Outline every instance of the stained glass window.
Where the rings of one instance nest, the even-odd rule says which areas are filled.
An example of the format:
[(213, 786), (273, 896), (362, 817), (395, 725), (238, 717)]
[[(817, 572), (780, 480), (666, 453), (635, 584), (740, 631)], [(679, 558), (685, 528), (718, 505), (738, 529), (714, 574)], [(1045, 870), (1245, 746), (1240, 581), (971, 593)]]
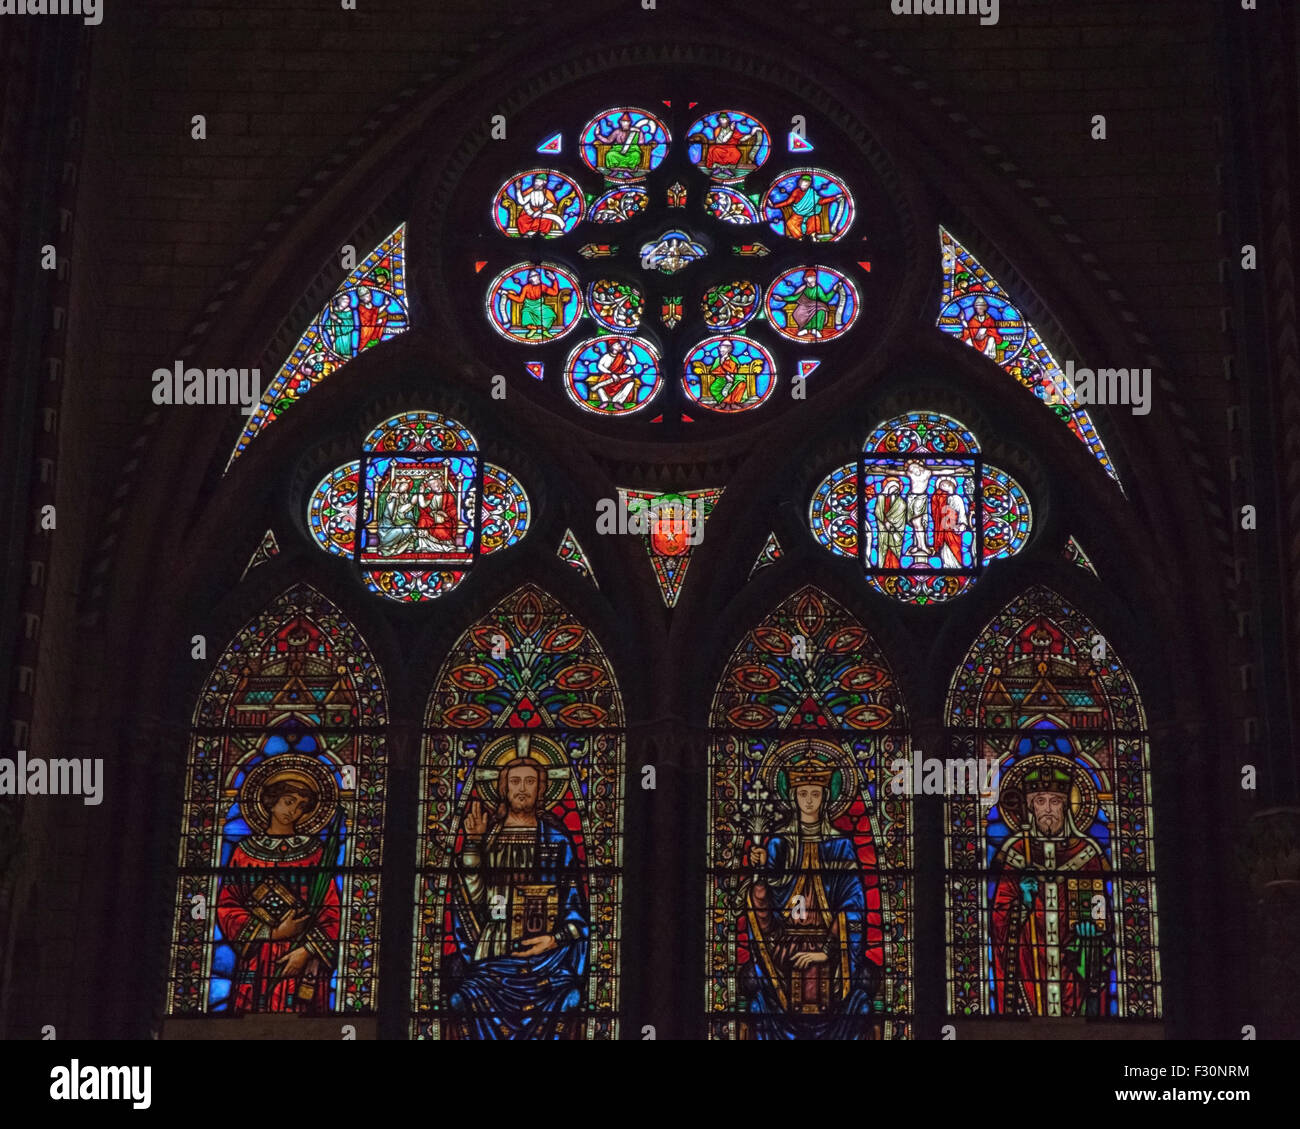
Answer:
[(703, 538), (704, 526), (722, 494), (722, 489), (705, 489), (676, 492), (661, 492), (619, 488), (620, 507), (628, 514), (630, 528), (636, 521), (644, 531), (642, 535), (665, 603), (669, 608), (676, 605), (694, 549)]
[(716, 186), (707, 191), (705, 198), (705, 207), (708, 213), (715, 218), (727, 223), (748, 225), (762, 222), (758, 207), (753, 199), (732, 188)]
[(940, 229), (943, 272), (943, 291), (938, 326), (990, 358), (1045, 403), (1091, 451), (1108, 475), (1123, 487), (1088, 412), (1080, 406), (1076, 392), (1033, 325), (1027, 322), (1008, 294), (963, 245), (946, 230)]
[(288, 590), (240, 630), (214, 666), (195, 708), (186, 775), (168, 1009), (174, 1015), (277, 1013), (311, 1016), (372, 1010), (375, 1004), (385, 786), (387, 703), (383, 680), (364, 639), (328, 600), (304, 584)]
[(774, 563), (784, 554), (775, 533), (769, 533), (768, 537), (763, 546), (751, 569), (750, 578), (762, 569)]
[(846, 610), (814, 587), (804, 587), (746, 634), (736, 649), (716, 689), (711, 714), (707, 896), (707, 981), (705, 1002), (711, 1039), (859, 1039), (911, 1037), (912, 1000), (912, 841), (910, 800), (887, 789), (890, 764), (906, 754), (906, 714), (889, 666), (871, 636)]
[(967, 589), (991, 561), (1020, 552), (1032, 529), (1032, 512), (1026, 492), (1007, 473), (983, 462), (975, 436), (956, 420), (931, 412), (912, 412), (880, 424), (866, 441), (859, 462), (835, 469), (818, 485), (810, 504), (809, 525), (819, 544), (837, 555), (859, 558), (874, 589), (906, 602), (925, 605), (949, 600)]
[(646, 210), (649, 205), (649, 194), (644, 188), (636, 186), (614, 188), (600, 196), (592, 204), (587, 218), (596, 223), (621, 223)]
[(852, 223), (854, 214), (853, 196), (845, 184), (833, 174), (816, 168), (798, 168), (785, 173), (772, 183), (763, 200), (764, 215), (772, 230), (793, 239), (805, 239), (821, 242), (835, 241), (843, 238)]
[(768, 289), (766, 304), (766, 314), (773, 327), (784, 336), (797, 342), (812, 343), (833, 339), (849, 331), (857, 317), (859, 301), (857, 288), (849, 277), (832, 268), (818, 265), (797, 267), (778, 276)]
[(613, 672), (597, 639), (553, 598), (533, 585), (519, 588), (460, 637), (443, 664), (428, 707), (422, 753), (412, 1030), (415, 1037), (459, 1039), (617, 1039), (620, 1019), (619, 967), (623, 888), (622, 816), (625, 763), (622, 701)]
[(604, 176), (607, 181), (632, 181), (641, 179), (662, 164), (671, 140), (666, 127), (655, 115), (644, 110), (620, 107), (604, 111), (591, 120), (581, 132), (579, 141), (581, 158), (589, 169)]
[(519, 343), (540, 344), (563, 337), (575, 329), (582, 310), (581, 285), (574, 275), (553, 263), (530, 264), (524, 263), (507, 268), (494, 279), (489, 289), (488, 310), (493, 327), (503, 336)]
[(554, 170), (532, 169), (513, 177), (498, 190), (493, 218), (499, 231), (511, 236), (527, 236), (535, 234), (553, 238), (567, 233), (584, 217), (585, 203), (581, 188), (574, 180)]
[(759, 343), (742, 337), (722, 335), (704, 339), (687, 357), (684, 384), (687, 397), (700, 406), (716, 411), (732, 412), (745, 410), (763, 402), (775, 388), (775, 362), (770, 352)]
[(460, 423), (430, 411), (410, 411), (394, 417), (377, 426), (364, 441), (362, 458), (329, 471), (312, 491), (308, 505), (308, 528), (320, 549), (355, 561), (367, 590), (400, 602), (424, 602), (457, 588), (479, 557), (513, 546), (526, 534), (532, 513), (524, 486), (510, 472), (480, 458), (476, 439)]
[(279, 545), (272, 529), (268, 529), (250, 559), (241, 576), (241, 581), (246, 578), (249, 572), (259, 565), (265, 563), (280, 552)]
[(377, 246), (348, 276), (309, 325), (265, 391), (229, 458), (226, 471), (259, 433), (320, 382), (363, 351), (407, 330), (409, 323), (405, 275), (405, 224)]
[[(871, 265), (860, 245), (853, 192), (847, 180), (832, 170), (799, 166), (771, 169), (776, 160), (771, 133), (760, 119), (742, 108), (720, 109), (668, 101), (654, 107), (617, 106), (599, 111), (567, 144), (565, 130), (546, 132), (546, 167), (495, 168), (490, 230), (472, 265), (476, 274), (491, 267), (482, 300), (487, 323), (503, 339), (529, 348), (501, 368), (555, 389), (580, 414), (668, 425), (734, 418), (779, 400), (780, 382), (812, 372), (808, 352), (825, 352), (832, 342), (857, 330)], [(777, 270), (760, 262), (770, 251), (751, 237), (760, 231), (782, 250), (804, 247), (807, 255), (781, 257)], [(530, 240), (533, 254), (520, 258)]]
[(599, 587), (589, 560), (585, 552), (582, 548), (572, 530), (566, 529), (562, 537), (557, 553), (559, 557), (598, 587)]
[(949, 795), (947, 802), (948, 1011), (956, 1015), (1158, 1018), (1161, 1011), (1148, 735), (1138, 690), (1108, 641), (1080, 611), (1046, 588), (1036, 586), (1004, 608), (982, 631), (950, 683), (946, 713), (955, 755), (995, 784), (981, 794)]
[(738, 183), (765, 163), (771, 149), (770, 136), (761, 122), (745, 112), (723, 110), (711, 112), (700, 117), (687, 128), (688, 155), (693, 164), (712, 179), (722, 183)]
[(1089, 557), (1077, 540), (1073, 536), (1069, 536), (1063, 549), (1063, 555), (1065, 559), (1086, 570), (1094, 576), (1098, 576), (1096, 569)]
[(609, 338), (599, 337), (582, 342), (570, 353), (564, 368), (565, 390), (572, 402), (589, 412), (616, 415), (637, 411), (649, 405), (662, 385), (662, 372), (658, 351), (652, 343), (639, 337), (616, 336)]

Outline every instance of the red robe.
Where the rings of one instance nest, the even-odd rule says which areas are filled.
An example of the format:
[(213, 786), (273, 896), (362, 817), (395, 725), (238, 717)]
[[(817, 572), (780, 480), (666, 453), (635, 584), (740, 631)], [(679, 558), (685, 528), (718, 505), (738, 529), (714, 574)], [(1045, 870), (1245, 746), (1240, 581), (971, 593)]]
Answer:
[(939, 555), (943, 546), (947, 546), (955, 559), (960, 562), (962, 558), (962, 533), (956, 529), (958, 515), (947, 507), (952, 494), (936, 490), (931, 496), (930, 504), (934, 530), (932, 545), (934, 555)]
[(743, 140), (745, 136), (733, 127), (731, 133), (731, 140), (727, 142), (712, 141), (705, 144), (701, 163), (706, 167), (710, 167), (722, 165), (738, 165), (742, 158), (742, 153), (737, 142)]
[[(366, 303), (359, 302), (358, 309), (360, 349), (364, 349), (383, 340), (389, 316), (384, 304), (377, 306)], [(372, 299), (376, 296), (372, 293)]]
[[(237, 957), (230, 1008), (237, 1014), (249, 1012), (292, 1012), (315, 1015), (328, 1014), (330, 972), (336, 966), (340, 923), (340, 899), (335, 882), (329, 882), (322, 904), (305, 930), (293, 939), (269, 940), (274, 925), (263, 919), (269, 916), (277, 922), (283, 916), (285, 898), (256, 892), (264, 880), (273, 880), (288, 893), (290, 905), (305, 910), (314, 873), (304, 869), (318, 867), (325, 847), (317, 840), (295, 848), (296, 835), (281, 840), (265, 835), (252, 837), (234, 848), (229, 866), (248, 869), (247, 875), (239, 874), (223, 879), (218, 897), (217, 918), (222, 936), (234, 949)], [(313, 955), (299, 977), (279, 978), (277, 967), (282, 958), (296, 948), (307, 948)], [(277, 858), (281, 846), (286, 852)]]
[(557, 282), (545, 283), (536, 283), (526, 282), (521, 286), (520, 297), (522, 301), (531, 301), (539, 299), (544, 295), (554, 296), (559, 294), (559, 287)]
[(608, 397), (612, 400), (630, 385), (635, 383), (635, 378), (631, 375), (622, 376), (628, 366), (628, 358), (626, 353), (606, 354), (611, 358), (605, 372), (598, 371), (591, 379), (599, 380), (605, 377), (614, 377), (607, 383), (601, 384), (597, 391), (604, 391)]
[[(1026, 837), (1020, 834), (1002, 846), (993, 865), (999, 874), (993, 902), (991, 922), (996, 1013), (1000, 1015), (1052, 1015), (1048, 993), (1050, 982), (1060, 983), (1060, 1016), (1083, 1015), (1089, 988), (1077, 974), (1066, 951), (1075, 924), (1088, 919), (1087, 912), (1069, 901), (1067, 882), (1072, 875), (1095, 874), (1109, 870), (1099, 846), (1089, 838), (1073, 837), (1049, 840), (1029, 836), (1029, 861), (1037, 872), (1038, 886), (1031, 905), (1025, 905), (1021, 884)], [(1100, 990), (1100, 1015), (1108, 1014), (1107, 990), (1104, 981)], [(1056, 911), (1048, 911), (1049, 890), (1055, 888)], [(1047, 856), (1046, 843), (1053, 844), (1052, 858)]]
[[(432, 495), (428, 506), (421, 505), (417, 521), (417, 528), (431, 530), (434, 537), (440, 541), (454, 541), (456, 533), (456, 501), (454, 493), (443, 491)], [(440, 511), (444, 515), (442, 521), (436, 520), (435, 515)]]
[[(983, 319), (973, 315), (965, 324), (959, 340), (966, 342), (982, 353), (997, 360), (997, 351), (1004, 343), (995, 321), (991, 314), (986, 314)], [(995, 346), (994, 351), (990, 353), (988, 349), (990, 342)]]
[[(546, 216), (533, 216), (521, 207), (517, 215), (517, 229), (520, 234), (529, 234), (533, 232), (538, 232), (544, 235), (548, 234), (557, 227), (556, 221)], [(553, 192), (546, 190), (546, 202), (543, 206), (543, 211), (559, 213), (559, 206)], [(559, 292), (558, 288), (551, 292)]]

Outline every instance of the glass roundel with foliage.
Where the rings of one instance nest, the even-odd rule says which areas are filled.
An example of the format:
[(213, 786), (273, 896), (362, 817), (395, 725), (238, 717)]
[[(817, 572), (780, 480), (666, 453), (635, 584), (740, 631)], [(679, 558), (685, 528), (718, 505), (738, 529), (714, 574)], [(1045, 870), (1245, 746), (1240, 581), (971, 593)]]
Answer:
[(187, 763), (167, 1011), (176, 1016), (274, 1014), (310, 1016), (373, 1011), (376, 1001), (388, 711), (384, 682), (365, 640), (332, 603), (303, 583), (289, 588), (242, 628), (217, 660), (195, 709)]
[(419, 876), (417, 882), (411, 1032), (418, 1039), (616, 1039), (619, 1033), (625, 749), (622, 698), (610, 664), (595, 636), (548, 593), (529, 583), (508, 596), (462, 635), (444, 660), (428, 704), (421, 758)]
[(361, 458), (331, 470), (312, 491), (308, 505), (308, 527), (317, 546), (325, 552), (354, 560), (368, 590), (400, 602), (423, 602), (455, 589), (466, 577), (479, 557), (513, 546), (526, 534), (532, 514), (523, 485), (509, 472), (481, 458), (475, 437), (456, 421), (431, 411), (408, 411), (375, 426), (363, 443)]
[(773, 136), (761, 117), (742, 106), (647, 102), (593, 108), (588, 120), (544, 133), (535, 151), (516, 151), (514, 162), (497, 159), (490, 200), (475, 201), (482, 236), (460, 268), (479, 303), (478, 321), (494, 331), (484, 343), (500, 370), (532, 389), (534, 379), (582, 418), (615, 417), (665, 425), (734, 419), (783, 400), (794, 379), (803, 379), (825, 362), (850, 361), (837, 341), (844, 337), (860, 352), (873, 330), (862, 314), (874, 280), (864, 246), (870, 217), (860, 214), (850, 181), (836, 171), (808, 165), (808, 143)]
[(716, 688), (711, 715), (706, 914), (707, 962), (705, 1001), (709, 1038), (754, 1040), (911, 1038), (913, 1005), (911, 808), (909, 798), (889, 791), (890, 766), (907, 751), (907, 716), (889, 665), (864, 626), (826, 594), (810, 585), (793, 594), (744, 635)]
[(903, 602), (930, 605), (950, 599), (970, 588), (990, 561), (1020, 552), (1032, 529), (1032, 512), (1026, 492), (1008, 474), (982, 461), (975, 435), (957, 421), (933, 412), (917, 411), (883, 422), (870, 435), (856, 464), (841, 466), (823, 478), (810, 501), (809, 526), (818, 543), (833, 553), (859, 559), (873, 588)]
[(1037, 585), (1010, 603), (985, 626), (954, 675), (948, 691), (946, 719), (957, 760), (985, 766), (982, 777), (997, 783), (980, 794), (949, 795), (946, 802), (948, 1009), (952, 1015), (1159, 1018), (1162, 1011), (1148, 734), (1141, 700), (1130, 673), (1083, 613), (1051, 590)]

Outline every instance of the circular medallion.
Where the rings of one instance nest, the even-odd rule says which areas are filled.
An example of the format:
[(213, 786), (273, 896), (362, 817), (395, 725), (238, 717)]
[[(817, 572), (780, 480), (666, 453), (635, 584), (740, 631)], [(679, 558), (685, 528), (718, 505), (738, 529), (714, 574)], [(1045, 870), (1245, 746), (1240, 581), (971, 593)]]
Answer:
[(848, 277), (828, 267), (811, 266), (794, 268), (777, 277), (769, 287), (766, 300), (766, 315), (773, 327), (784, 336), (801, 344), (816, 344), (839, 337), (851, 328), (858, 316), (859, 296), (855, 285)]
[(732, 280), (711, 287), (704, 295), (701, 304), (705, 322), (710, 328), (722, 331), (734, 331), (751, 320), (758, 311), (760, 304), (760, 290), (756, 284), (748, 280)]
[(752, 409), (766, 400), (775, 388), (776, 370), (772, 356), (761, 344), (748, 338), (719, 335), (700, 342), (687, 356), (684, 364), (683, 387), (688, 397), (700, 406), (709, 410), (723, 412), (737, 412)]
[(488, 291), (487, 308), (494, 329), (503, 336), (518, 343), (540, 345), (561, 338), (575, 328), (582, 311), (581, 285), (572, 274), (554, 264), (544, 263), (539, 265), (519, 264), (504, 271), (493, 280)]
[(589, 122), (580, 134), (579, 149), (582, 160), (590, 169), (613, 181), (634, 181), (642, 179), (660, 165), (666, 156), (671, 139), (666, 127), (657, 117), (643, 110), (629, 107), (617, 107), (603, 112)]
[(638, 288), (628, 283), (609, 279), (599, 279), (590, 284), (588, 291), (588, 310), (596, 321), (605, 328), (618, 333), (633, 333), (639, 327), (644, 310), (644, 297)]
[(766, 128), (755, 118), (743, 112), (723, 110), (706, 114), (692, 123), (687, 132), (688, 156), (692, 163), (712, 179), (725, 184), (738, 182), (765, 163), (770, 151), (770, 136)]
[(583, 217), (585, 208), (583, 194), (578, 184), (565, 174), (550, 169), (532, 169), (519, 174), (501, 186), (496, 195), (493, 210), (493, 220), (498, 230), (514, 238), (537, 235), (554, 239), (571, 231)]
[(608, 336), (585, 341), (572, 351), (565, 365), (565, 389), (572, 401), (585, 410), (600, 415), (628, 414), (645, 407), (658, 391), (661, 383), (660, 361), (656, 348), (641, 338), (629, 336)]
[(706, 193), (705, 202), (706, 210), (717, 219), (734, 224), (756, 224), (762, 222), (762, 218), (754, 202), (735, 189), (722, 186), (714, 186)]
[(842, 239), (854, 217), (854, 206), (852, 194), (840, 178), (826, 171), (812, 168), (800, 168), (786, 173), (773, 182), (763, 200), (764, 215), (772, 230), (793, 239), (827, 242)]
[(1009, 362), (1019, 354), (1026, 338), (1026, 325), (1020, 312), (1003, 298), (995, 294), (977, 291), (966, 293), (948, 302), (941, 311), (938, 322), (939, 328), (966, 343), (998, 364)]
[(632, 185), (614, 188), (594, 201), (588, 210), (587, 217), (590, 221), (598, 223), (615, 223), (624, 222), (645, 211), (649, 204), (649, 196), (646, 190), (638, 186)]

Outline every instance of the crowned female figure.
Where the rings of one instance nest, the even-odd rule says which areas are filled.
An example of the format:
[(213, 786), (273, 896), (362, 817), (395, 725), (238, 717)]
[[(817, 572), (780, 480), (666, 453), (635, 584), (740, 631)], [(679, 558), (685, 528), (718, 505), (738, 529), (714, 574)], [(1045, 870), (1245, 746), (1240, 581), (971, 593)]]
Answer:
[[(755, 872), (745, 894), (752, 955), (742, 974), (742, 988), (750, 998), (748, 1034), (757, 1039), (847, 1039), (871, 1037), (871, 1025), (863, 1019), (871, 1013), (881, 959), (878, 898), (868, 910), (867, 885), (854, 839), (830, 821), (828, 809), (843, 810), (851, 796), (845, 794), (845, 769), (809, 741), (788, 748), (775, 775), (776, 789), (794, 813), (777, 831), (751, 847), (749, 861)], [(878, 939), (868, 952), (867, 939), (869, 933)]]

